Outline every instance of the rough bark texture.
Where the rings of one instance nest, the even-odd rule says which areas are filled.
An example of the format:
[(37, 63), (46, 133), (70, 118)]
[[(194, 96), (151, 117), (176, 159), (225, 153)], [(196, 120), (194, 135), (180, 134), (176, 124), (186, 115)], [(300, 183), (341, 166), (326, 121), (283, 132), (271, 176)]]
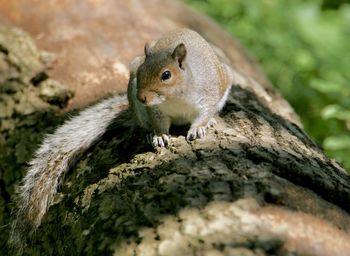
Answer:
[(254, 62), (249, 59), (237, 42), (206, 18), (197, 14), (175, 1), (114, 1), (110, 0), (92, 1), (28, 1), (22, 0), (0, 1), (0, 131), (0, 209), (0, 255), (9, 255), (13, 252), (6, 246), (15, 184), (23, 177), (27, 162), (45, 133), (50, 132), (65, 119), (63, 113), (76, 107), (82, 107), (114, 91), (125, 92), (128, 76), (127, 63), (142, 51), (144, 42), (158, 37), (161, 33), (179, 26), (185, 26), (197, 30), (215, 46), (224, 60), (249, 78), (233, 88), (228, 103), (220, 115), (218, 126), (204, 139), (189, 143), (184, 138), (185, 129), (174, 129), (170, 148), (153, 150), (145, 142), (145, 132), (134, 126), (127, 110), (99, 143), (89, 150), (70, 172), (41, 226), (24, 252), (31, 255), (350, 255), (350, 177), (339, 165), (325, 157), (323, 151), (301, 130), (297, 117), (288, 104), (271, 86)]

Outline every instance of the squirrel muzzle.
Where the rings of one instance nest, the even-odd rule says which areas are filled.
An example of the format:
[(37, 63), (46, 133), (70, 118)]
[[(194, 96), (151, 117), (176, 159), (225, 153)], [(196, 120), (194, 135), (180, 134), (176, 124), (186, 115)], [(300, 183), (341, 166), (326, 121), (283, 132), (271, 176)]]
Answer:
[(139, 93), (137, 95), (138, 100), (142, 103), (149, 106), (157, 105), (162, 103), (165, 101), (165, 97), (158, 94), (158, 93), (150, 91), (146, 91), (140, 92), (139, 90)]

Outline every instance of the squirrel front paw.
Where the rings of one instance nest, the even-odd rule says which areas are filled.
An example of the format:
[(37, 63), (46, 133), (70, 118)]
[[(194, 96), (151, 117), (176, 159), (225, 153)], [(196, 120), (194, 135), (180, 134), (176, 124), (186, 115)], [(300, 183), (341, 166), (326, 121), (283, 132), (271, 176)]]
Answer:
[(206, 134), (206, 132), (207, 128), (212, 127), (214, 127), (217, 123), (215, 119), (213, 118), (211, 118), (209, 122), (206, 125), (202, 126), (191, 126), (191, 127), (187, 134), (186, 139), (186, 140), (191, 141), (200, 138), (204, 137)]
[(170, 143), (170, 135), (166, 135), (166, 134), (159, 135), (149, 134), (148, 136), (147, 134), (147, 139), (148, 143), (152, 145), (154, 147), (165, 147), (169, 145)]
[(186, 139), (186, 140), (191, 141), (200, 138), (204, 137), (206, 135), (206, 131), (207, 127), (206, 126), (203, 126), (199, 127), (191, 127), (187, 134)]
[(216, 126), (217, 124), (217, 122), (215, 118), (211, 118), (206, 127), (208, 128), (209, 126), (211, 128)]

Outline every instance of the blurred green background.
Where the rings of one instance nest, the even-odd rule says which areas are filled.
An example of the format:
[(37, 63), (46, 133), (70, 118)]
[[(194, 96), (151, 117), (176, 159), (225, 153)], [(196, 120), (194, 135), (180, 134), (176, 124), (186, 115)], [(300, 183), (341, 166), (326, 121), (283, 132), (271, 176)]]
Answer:
[(292, 105), (301, 118), (306, 131), (324, 148), (328, 156), (337, 160), (350, 171), (350, 4), (349, 0), (223, 0), (184, 0), (196, 9), (209, 15), (228, 31), (236, 36), (259, 63), (272, 82)]

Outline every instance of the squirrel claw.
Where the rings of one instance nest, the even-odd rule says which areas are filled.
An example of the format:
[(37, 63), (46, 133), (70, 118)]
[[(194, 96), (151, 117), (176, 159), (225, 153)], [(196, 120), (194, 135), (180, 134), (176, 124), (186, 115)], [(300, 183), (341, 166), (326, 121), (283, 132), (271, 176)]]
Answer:
[(186, 139), (186, 140), (190, 141), (200, 138), (204, 137), (206, 134), (206, 127), (200, 126), (202, 127), (196, 127), (190, 128), (190, 129), (187, 134)]
[(195, 139), (204, 137), (206, 134), (206, 132), (207, 128), (211, 128), (217, 125), (217, 120), (216, 122), (215, 118), (211, 118), (209, 122), (208, 122), (206, 126), (194, 127), (190, 128), (190, 129), (187, 134), (186, 139), (188, 141), (190, 141), (195, 140)]
[(215, 118), (212, 118), (208, 123), (208, 125), (206, 126), (211, 128), (216, 126), (217, 124), (217, 122)]
[(150, 135), (147, 135), (147, 139), (148, 143), (155, 147), (167, 147), (170, 143), (170, 136), (165, 134), (160, 135), (160, 136), (152, 134), (148, 134)]

